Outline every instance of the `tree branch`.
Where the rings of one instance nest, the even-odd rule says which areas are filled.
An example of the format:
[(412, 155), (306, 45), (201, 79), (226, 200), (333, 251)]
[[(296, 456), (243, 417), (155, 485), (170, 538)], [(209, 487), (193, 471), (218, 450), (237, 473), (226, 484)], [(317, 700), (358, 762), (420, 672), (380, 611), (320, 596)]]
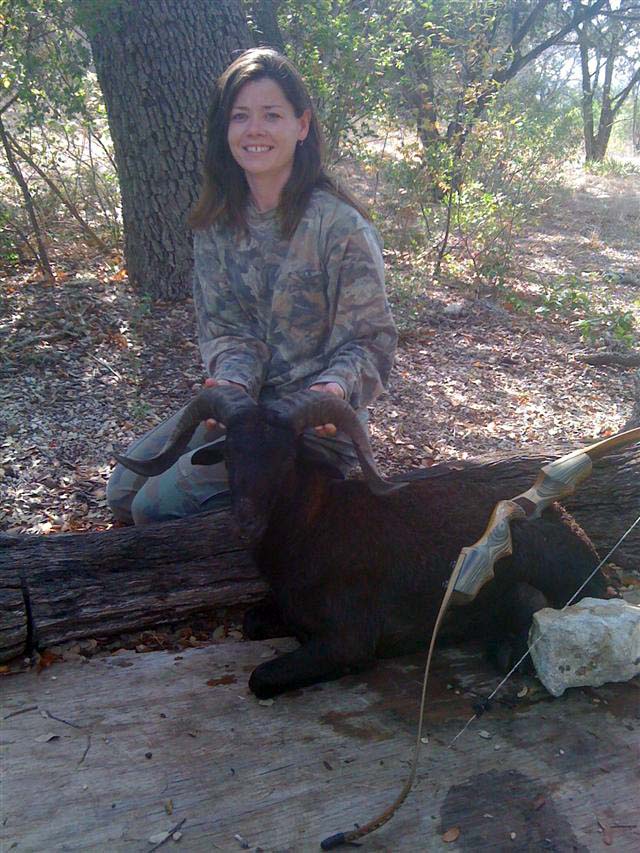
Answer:
[(95, 232), (82, 217), (74, 203), (70, 199), (66, 197), (58, 187), (12, 136), (6, 130), (5, 132), (8, 142), (15, 152), (26, 162), (31, 166), (47, 185), (54, 194), (65, 206), (80, 225), (84, 232), (94, 244), (104, 251), (109, 252), (110, 248)]
[[(572, 17), (571, 21), (555, 33), (550, 36), (523, 56), (516, 55), (510, 65), (502, 71), (497, 71), (494, 75), (496, 83), (502, 83), (513, 78), (522, 68), (530, 63), (570, 32), (576, 29), (578, 25), (595, 17), (600, 13), (607, 0), (597, 0), (591, 7), (584, 7)], [(509, 52), (510, 47), (505, 53)]]
[(614, 97), (611, 99), (612, 111), (615, 116), (619, 110), (636, 83), (640, 80), (640, 67), (638, 67), (626, 87)]
[(38, 260), (44, 275), (53, 280), (54, 276), (38, 220), (36, 215), (32, 197), (27, 183), (14, 157), (4, 125), (0, 116), (0, 140), (4, 148), (9, 167), (22, 192), (24, 202), (38, 245)]

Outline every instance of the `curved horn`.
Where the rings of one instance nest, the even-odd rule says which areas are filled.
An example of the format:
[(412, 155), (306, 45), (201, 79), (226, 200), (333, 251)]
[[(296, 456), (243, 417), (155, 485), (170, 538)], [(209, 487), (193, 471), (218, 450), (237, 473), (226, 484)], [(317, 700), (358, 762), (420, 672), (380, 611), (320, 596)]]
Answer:
[(275, 410), (292, 425), (298, 435), (307, 428), (332, 423), (352, 439), (366, 482), (373, 493), (379, 495), (389, 494), (403, 487), (407, 483), (399, 482), (392, 483), (380, 477), (372, 452), (368, 435), (350, 404), (334, 395), (311, 391), (301, 391), (279, 401), (270, 407)]
[(159, 475), (170, 468), (185, 451), (191, 438), (197, 427), (202, 421), (212, 418), (226, 425), (235, 414), (250, 408), (254, 408), (256, 404), (247, 392), (232, 386), (217, 386), (203, 389), (184, 409), (171, 435), (160, 453), (148, 460), (139, 460), (116, 453), (114, 455), (119, 463), (138, 474), (146, 477)]

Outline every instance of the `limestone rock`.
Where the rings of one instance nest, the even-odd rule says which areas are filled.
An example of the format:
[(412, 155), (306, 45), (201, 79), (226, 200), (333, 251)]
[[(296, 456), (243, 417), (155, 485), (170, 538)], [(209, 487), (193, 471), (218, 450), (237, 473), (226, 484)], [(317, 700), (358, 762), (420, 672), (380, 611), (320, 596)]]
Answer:
[(457, 318), (464, 314), (467, 308), (467, 303), (463, 301), (453, 302), (448, 304), (444, 307), (443, 312), (447, 317)]
[(529, 638), (532, 659), (541, 682), (552, 695), (559, 696), (570, 686), (600, 686), (608, 682), (625, 681), (640, 673), (640, 606), (636, 606), (619, 599), (606, 600), (587, 598), (563, 611), (546, 608), (537, 612), (534, 616)]

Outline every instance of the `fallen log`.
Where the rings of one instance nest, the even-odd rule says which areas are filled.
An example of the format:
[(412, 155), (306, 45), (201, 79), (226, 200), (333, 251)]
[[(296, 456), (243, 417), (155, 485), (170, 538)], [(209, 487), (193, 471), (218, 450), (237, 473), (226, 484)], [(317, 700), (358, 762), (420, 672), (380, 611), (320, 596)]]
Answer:
[(0, 536), (0, 661), (72, 639), (112, 635), (178, 621), (214, 608), (253, 602), (263, 598), (267, 589), (247, 553), (233, 537), (228, 511), (220, 511), (141, 528), (125, 528), (93, 533), (17, 537)]
[[(262, 599), (267, 590), (248, 554), (234, 538), (228, 511), (222, 510), (162, 524), (94, 533), (39, 536), (0, 536), (0, 661), (73, 639), (111, 635), (179, 621), (218, 607), (248, 604)], [(640, 450), (636, 446), (601, 460), (591, 476), (565, 504), (604, 555), (640, 514)], [(476, 461), (454, 463), (472, 480), (503, 483), (505, 496), (515, 496), (530, 486), (541, 466), (571, 449), (565, 446), (552, 453), (485, 457)], [(636, 529), (616, 551), (615, 562), (624, 568), (640, 569), (640, 528)]]
[(577, 361), (594, 366), (620, 366), (625, 368), (636, 367), (640, 366), (640, 353), (636, 352), (625, 353), (615, 352), (596, 352), (582, 354), (575, 357)]

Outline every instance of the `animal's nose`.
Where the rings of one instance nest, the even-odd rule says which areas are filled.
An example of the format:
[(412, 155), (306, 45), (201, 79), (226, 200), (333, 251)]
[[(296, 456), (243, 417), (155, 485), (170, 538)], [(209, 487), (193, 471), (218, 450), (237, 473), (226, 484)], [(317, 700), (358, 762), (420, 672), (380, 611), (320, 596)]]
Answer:
[(251, 502), (247, 500), (240, 500), (236, 505), (234, 514), (235, 516), (235, 525), (238, 536), (243, 543), (248, 545), (255, 544), (260, 538), (264, 532), (266, 525), (266, 521), (257, 514), (255, 508)]
[(236, 524), (236, 529), (239, 540), (246, 546), (251, 546), (258, 543), (264, 531), (264, 525), (256, 523), (247, 523), (245, 522)]

